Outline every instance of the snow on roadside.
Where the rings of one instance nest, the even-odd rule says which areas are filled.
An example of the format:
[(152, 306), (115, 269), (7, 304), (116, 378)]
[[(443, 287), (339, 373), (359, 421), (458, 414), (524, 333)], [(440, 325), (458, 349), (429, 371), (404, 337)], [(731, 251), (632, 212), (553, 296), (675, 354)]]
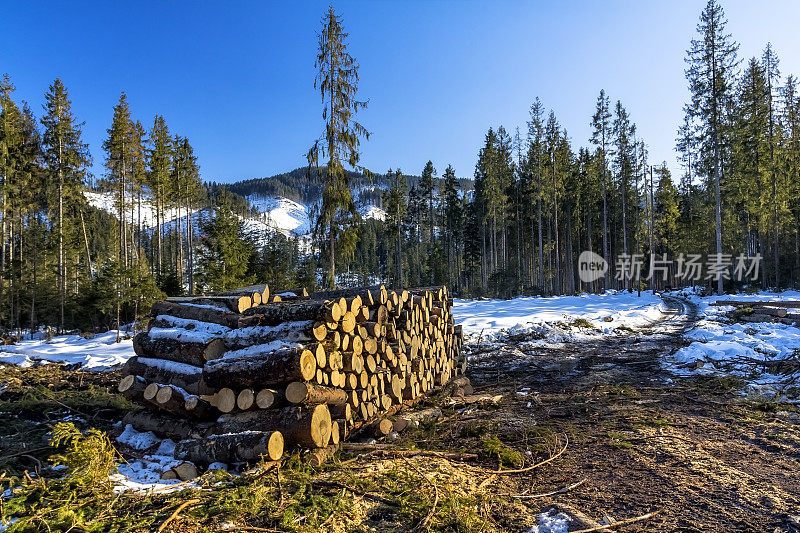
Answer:
[(82, 369), (96, 371), (105, 371), (117, 368), (126, 362), (134, 353), (131, 338), (125, 338), (125, 332), (121, 333), (122, 342), (116, 343), (117, 333), (115, 329), (104, 333), (95, 335), (88, 339), (76, 334), (56, 336), (49, 340), (38, 338), (20, 341), (15, 344), (0, 346), (0, 364), (10, 364), (25, 367), (29, 367), (42, 362), (49, 362), (67, 364), (80, 364)]
[(800, 349), (800, 328), (786, 324), (766, 322), (743, 323), (731, 321), (725, 314), (734, 310), (734, 306), (714, 306), (710, 304), (718, 300), (757, 301), (773, 301), (800, 300), (800, 291), (788, 291), (778, 293), (770, 292), (702, 297), (687, 291), (683, 295), (698, 306), (700, 319), (695, 328), (687, 333), (686, 338), (692, 342), (665, 359), (664, 366), (675, 375), (735, 376), (744, 379), (747, 384), (745, 392), (774, 399), (796, 401), (800, 394), (797, 382), (797, 373), (783, 374), (780, 361), (796, 360)]
[[(453, 312), (457, 324), (463, 325), (465, 335), (468, 339), (495, 342), (510, 338), (525, 338), (543, 343), (554, 343), (576, 340), (586, 336), (611, 335), (627, 328), (633, 329), (648, 325), (659, 318), (667, 308), (661, 298), (648, 291), (642, 291), (641, 296), (623, 291), (608, 291), (602, 294), (582, 294), (575, 296), (535, 297), (520, 297), (509, 300), (455, 300)], [(583, 327), (573, 322), (580, 319), (587, 321), (592, 327)]]

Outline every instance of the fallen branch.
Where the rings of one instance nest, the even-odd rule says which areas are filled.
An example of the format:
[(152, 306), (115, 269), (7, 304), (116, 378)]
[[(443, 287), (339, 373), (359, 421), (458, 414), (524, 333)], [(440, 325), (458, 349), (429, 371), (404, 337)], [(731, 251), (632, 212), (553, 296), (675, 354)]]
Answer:
[(334, 487), (346, 490), (356, 495), (395, 507), (400, 507), (400, 505), (397, 501), (386, 498), (374, 493), (359, 490), (338, 482), (319, 480), (315, 480), (310, 483), (314, 485), (326, 487)]
[(162, 524), (158, 527), (157, 532), (162, 532), (170, 522), (174, 520), (179, 514), (182, 510), (191, 505), (197, 504), (202, 500), (198, 499), (192, 499), (184, 502), (180, 505), (178, 507)]
[(415, 527), (413, 531), (420, 531), (425, 528), (435, 513), (439, 498), (439, 494), (438, 487), (413, 464), (404, 457), (403, 460), (410, 466), (434, 488), (435, 494), (433, 505), (422, 521)]
[(478, 455), (473, 453), (445, 452), (426, 450), (409, 450), (391, 449), (392, 445), (376, 443), (377, 444), (361, 443), (342, 443), (342, 450), (357, 452), (362, 452), (366, 454), (373, 454), (388, 457), (411, 457), (415, 456), (436, 457), (458, 461), (474, 461), (479, 459)]
[(545, 460), (530, 466), (521, 469), (505, 470), (496, 470), (492, 472), (493, 474), (502, 475), (522, 473), (527, 472), (544, 465), (554, 460), (563, 454), (566, 450), (568, 446), (568, 437), (565, 433), (565, 443), (561, 450), (557, 453), (549, 458)]
[(576, 488), (586, 482), (589, 478), (585, 477), (577, 482), (552, 492), (528, 495), (522, 494), (515, 494), (509, 495), (513, 498), (518, 499), (530, 499), (537, 498), (548, 497), (560, 494), (565, 493)]
[(587, 533), (601, 531), (608, 529), (612, 529), (625, 526), (648, 519), (654, 516), (660, 512), (659, 510), (636, 517), (615, 522), (611, 524), (585, 529), (578, 530), (572, 533)]

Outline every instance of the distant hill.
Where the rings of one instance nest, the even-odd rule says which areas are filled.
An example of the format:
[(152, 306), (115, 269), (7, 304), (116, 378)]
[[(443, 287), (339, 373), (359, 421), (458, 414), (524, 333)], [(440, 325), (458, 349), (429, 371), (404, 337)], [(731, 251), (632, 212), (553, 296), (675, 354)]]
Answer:
[[(265, 198), (285, 198), (306, 205), (311, 205), (321, 200), (322, 186), (322, 180), (316, 171), (312, 171), (310, 175), (305, 167), (301, 167), (288, 172), (264, 178), (258, 178), (241, 181), (224, 185), (227, 189), (246, 198), (258, 197)], [(382, 192), (390, 187), (391, 180), (386, 174), (376, 174), (371, 181), (361, 173), (348, 171), (352, 188), (354, 189), (358, 204), (380, 206)], [(409, 188), (419, 183), (420, 177), (415, 175), (404, 175)], [(461, 186), (468, 190), (472, 189), (473, 181), (468, 179), (460, 179)]]

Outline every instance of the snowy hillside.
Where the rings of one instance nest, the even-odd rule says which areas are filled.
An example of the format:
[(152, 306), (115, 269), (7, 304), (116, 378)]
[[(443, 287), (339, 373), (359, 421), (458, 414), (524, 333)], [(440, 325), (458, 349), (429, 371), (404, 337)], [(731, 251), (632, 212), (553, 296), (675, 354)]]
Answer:
[[(149, 197), (142, 197), (141, 206), (135, 204), (126, 206), (126, 218), (130, 224), (137, 224), (141, 217), (142, 226), (148, 229), (153, 229), (156, 225), (156, 209)], [(97, 208), (116, 216), (118, 211), (116, 204), (116, 195), (112, 192), (94, 192), (86, 191), (84, 194), (89, 204)], [(168, 208), (163, 211), (164, 220), (161, 222), (167, 225), (179, 217), (185, 217), (185, 209)], [(192, 210), (192, 217), (195, 218), (199, 210)]]

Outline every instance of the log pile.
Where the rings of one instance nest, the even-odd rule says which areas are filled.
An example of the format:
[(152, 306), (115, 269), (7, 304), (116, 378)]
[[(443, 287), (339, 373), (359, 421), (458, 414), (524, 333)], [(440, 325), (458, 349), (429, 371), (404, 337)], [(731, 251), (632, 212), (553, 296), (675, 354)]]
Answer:
[[(382, 437), (393, 430), (394, 424), (386, 415), (397, 411), (397, 407), (447, 383), (463, 392), (468, 380), (457, 379), (466, 369), (460, 326), (454, 326), (451, 299), (446, 286), (395, 291), (379, 286), (321, 292), (309, 295), (303, 288), (272, 293), (263, 284), (208, 296), (171, 298), (153, 305), (149, 328), (134, 338), (135, 356), (126, 364), (117, 390), (129, 399), (148, 409), (128, 414), (124, 423), (177, 441), (176, 457), (198, 464), (249, 461), (262, 456), (277, 461), (286, 447), (322, 450), (357, 430)], [(310, 455), (312, 463), (319, 453)]]

